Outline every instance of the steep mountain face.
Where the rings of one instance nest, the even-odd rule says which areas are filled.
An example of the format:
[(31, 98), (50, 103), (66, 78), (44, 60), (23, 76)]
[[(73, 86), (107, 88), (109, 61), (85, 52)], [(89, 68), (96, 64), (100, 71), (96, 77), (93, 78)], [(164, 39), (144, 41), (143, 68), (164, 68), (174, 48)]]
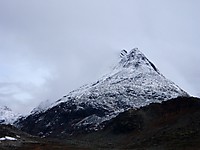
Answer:
[(11, 109), (6, 106), (1, 107), (0, 105), (0, 124), (12, 124), (17, 120), (20, 115), (21, 114), (14, 113)]
[(151, 62), (136, 48), (127, 53), (124, 49), (122, 52), (120, 61), (109, 74), (103, 77), (96, 82), (83, 86), (78, 89), (71, 92), (48, 107), (39, 111), (34, 112), (29, 116), (18, 121), (17, 126), (29, 133), (42, 136), (59, 136), (59, 137), (92, 130), (97, 130), (102, 127), (100, 124), (118, 115), (119, 113), (131, 108), (138, 108), (153, 103), (159, 103), (166, 100), (180, 96), (188, 96), (188, 94), (171, 81), (165, 78), (159, 71), (152, 62)]

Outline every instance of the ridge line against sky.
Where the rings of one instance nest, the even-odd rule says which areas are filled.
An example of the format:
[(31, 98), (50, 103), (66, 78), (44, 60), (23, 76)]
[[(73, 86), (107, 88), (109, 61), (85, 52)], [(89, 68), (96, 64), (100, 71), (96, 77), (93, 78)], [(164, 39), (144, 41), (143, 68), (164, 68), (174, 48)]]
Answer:
[(54, 101), (73, 90), (84, 84), (93, 82), (105, 74), (118, 62), (121, 49), (130, 50), (137, 46), (157, 67), (163, 75), (174, 82), (190, 94), (196, 96), (200, 96), (200, 58), (199, 60), (200, 53), (199, 49), (200, 45), (200, 1), (196, 0), (186, 1), (188, 0), (153, 0), (149, 1), (145, 0), (86, 0), (82, 1), (74, 0), (59, 0), (55, 1), (51, 0), (20, 0), (16, 1), (10, 0), (2, 0), (0, 3), (0, 105), (6, 105), (15, 111), (25, 114), (29, 112), (41, 102), (48, 99)]

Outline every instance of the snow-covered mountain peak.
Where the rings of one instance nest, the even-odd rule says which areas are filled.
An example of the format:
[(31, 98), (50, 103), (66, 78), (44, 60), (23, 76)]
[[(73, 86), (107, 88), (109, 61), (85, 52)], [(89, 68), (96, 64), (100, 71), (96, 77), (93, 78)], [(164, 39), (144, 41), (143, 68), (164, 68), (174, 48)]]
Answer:
[(0, 124), (12, 124), (22, 115), (13, 112), (11, 109), (6, 106), (0, 106)]
[(121, 59), (120, 64), (129, 63), (131, 63), (136, 62), (134, 63), (139, 62), (141, 62), (145, 60), (146, 58), (143, 53), (138, 50), (138, 48), (135, 48), (133, 49), (129, 52), (125, 51), (127, 50), (122, 50), (121, 55)]
[[(155, 66), (152, 62), (150, 62), (144, 54), (136, 48), (135, 48), (128, 52), (124, 49), (121, 53), (121, 59), (120, 61), (109, 74), (106, 75), (97, 81), (93, 83), (85, 85), (77, 89), (72, 91), (62, 98), (58, 100), (49, 107), (46, 107), (45, 110), (46, 110), (63, 102), (68, 102), (70, 101), (77, 105), (85, 103), (92, 105), (96, 103), (102, 105), (102, 104), (106, 105), (113, 101), (117, 101), (119, 97), (123, 101), (128, 105), (132, 107), (140, 107), (148, 104), (151, 102), (162, 102), (160, 101), (181, 96), (185, 96), (189, 95), (174, 83), (163, 76)], [(113, 108), (116, 109), (116, 106), (114, 104)], [(106, 101), (104, 100), (106, 96)], [(134, 101), (131, 99), (135, 99)], [(122, 106), (117, 106), (118, 107)]]
[(130, 52), (125, 51), (127, 50), (122, 50), (121, 55), (120, 53), (121, 59), (119, 63), (114, 69), (124, 69), (126, 68), (131, 70), (142, 69), (144, 70), (141, 72), (152, 71), (156, 71), (159, 75), (160, 73), (158, 69), (157, 69), (153, 63), (149, 61), (145, 55), (137, 48), (132, 49)]
[(138, 48), (133, 48), (132, 51), (131, 49), (129, 53), (127, 50), (123, 49), (121, 53), (121, 58), (127, 58), (125, 57), (135, 59), (137, 57), (142, 57), (144, 55), (141, 51), (140, 52)]

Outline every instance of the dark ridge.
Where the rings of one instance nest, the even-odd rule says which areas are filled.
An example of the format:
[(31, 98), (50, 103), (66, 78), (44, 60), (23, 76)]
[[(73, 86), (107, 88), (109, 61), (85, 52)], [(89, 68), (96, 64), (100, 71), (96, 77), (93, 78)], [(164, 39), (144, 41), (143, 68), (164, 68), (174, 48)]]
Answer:
[(159, 71), (153, 63), (146, 58), (147, 60), (155, 71), (159, 74), (160, 74)]
[(126, 56), (124, 55), (127, 55), (127, 51), (123, 49), (120, 54), (121, 59), (122, 58)]

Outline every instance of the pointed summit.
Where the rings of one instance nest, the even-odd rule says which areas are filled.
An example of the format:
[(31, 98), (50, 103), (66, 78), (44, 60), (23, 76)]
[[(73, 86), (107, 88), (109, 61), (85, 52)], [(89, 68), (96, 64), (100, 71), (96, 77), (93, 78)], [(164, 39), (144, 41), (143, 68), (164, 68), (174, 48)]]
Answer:
[(121, 61), (120, 61), (118, 66), (116, 68), (122, 67), (124, 68), (137, 69), (141, 67), (145, 69), (146, 68), (147, 70), (145, 71), (149, 70), (153, 70), (152, 69), (158, 73), (159, 75), (160, 73), (159, 71), (153, 63), (148, 60), (144, 54), (140, 51), (139, 50), (138, 48), (136, 48), (132, 49), (128, 54), (127, 50), (125, 54), (124, 52), (125, 50), (122, 51), (120, 55), (121, 57)]
[(138, 48), (133, 48), (135, 49), (132, 49), (129, 53), (125, 50), (122, 51), (121, 54), (124, 53), (125, 53), (124, 56), (123, 58), (122, 56), (122, 61), (138, 61), (144, 57), (145, 58), (144, 54), (139, 51)]
[(65, 134), (63, 135), (76, 133), (81, 130), (89, 131), (99, 129), (99, 125), (108, 120), (118, 115), (119, 113), (131, 108), (138, 108), (153, 103), (157, 103), (181, 96), (187, 96), (189, 95), (174, 83), (166, 78), (161, 74), (159, 72), (155, 65), (148, 60), (143, 53), (141, 53), (136, 47), (128, 53), (125, 49), (121, 53), (121, 59), (117, 66), (110, 73), (94, 83), (83, 86), (69, 93), (65, 96), (55, 102), (50, 106), (39, 113), (32, 114), (25, 119), (19, 122), (19, 124), (23, 130), (32, 134), (43, 136), (47, 136)]

